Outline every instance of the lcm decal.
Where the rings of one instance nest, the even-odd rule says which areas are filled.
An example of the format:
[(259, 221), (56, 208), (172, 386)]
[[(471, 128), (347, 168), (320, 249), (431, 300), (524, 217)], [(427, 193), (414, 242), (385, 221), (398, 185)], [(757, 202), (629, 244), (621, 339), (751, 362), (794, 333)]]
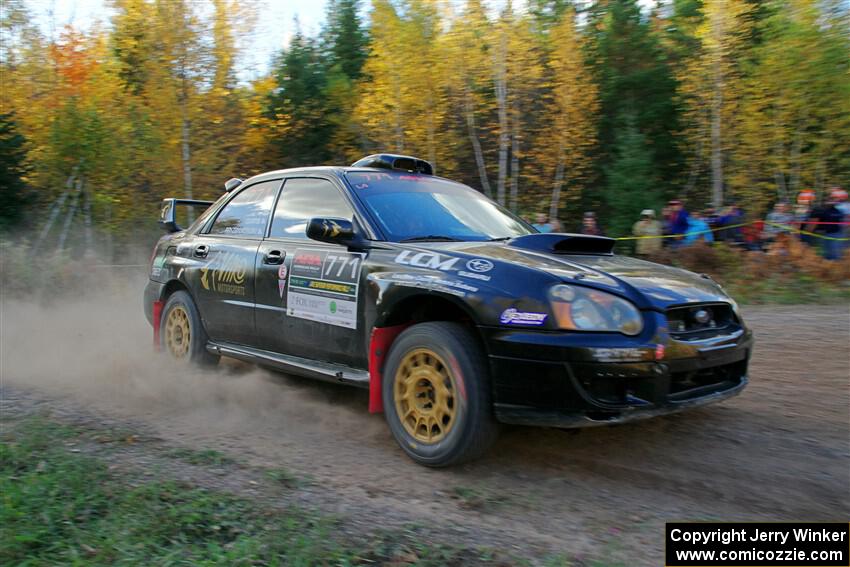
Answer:
[(406, 250), (399, 253), (396, 257), (394, 261), (399, 264), (445, 271), (453, 270), (458, 260), (458, 258), (447, 258), (435, 253), (425, 252), (412, 253)]

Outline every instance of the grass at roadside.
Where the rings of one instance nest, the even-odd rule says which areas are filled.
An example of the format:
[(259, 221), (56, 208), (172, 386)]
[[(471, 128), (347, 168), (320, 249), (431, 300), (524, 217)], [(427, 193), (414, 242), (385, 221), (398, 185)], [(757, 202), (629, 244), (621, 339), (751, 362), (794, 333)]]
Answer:
[(264, 509), (257, 502), (177, 482), (151, 481), (113, 474), (103, 460), (68, 449), (81, 433), (45, 419), (31, 418), (4, 426), (0, 446), (0, 542), (0, 564), (157, 565), (343, 565), (393, 562), (400, 565), (412, 562), (425, 565), (465, 564), (475, 553), (448, 547), (412, 543), (397, 534), (370, 535), (352, 542), (338, 534), (336, 522), (301, 509), (276, 510)]

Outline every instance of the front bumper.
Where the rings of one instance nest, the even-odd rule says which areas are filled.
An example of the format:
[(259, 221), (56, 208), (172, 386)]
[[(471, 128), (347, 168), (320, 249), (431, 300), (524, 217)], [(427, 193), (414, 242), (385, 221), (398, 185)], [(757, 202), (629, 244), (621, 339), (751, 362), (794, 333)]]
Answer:
[(483, 328), (489, 355), (495, 416), (498, 420), (507, 423), (559, 427), (581, 427), (619, 423), (671, 413), (723, 400), (741, 393), (748, 381), (747, 372), (753, 341), (750, 331), (742, 327), (736, 327), (716, 336), (695, 341), (680, 341), (663, 334), (633, 338), (607, 333), (591, 334), (508, 330), (501, 328)]

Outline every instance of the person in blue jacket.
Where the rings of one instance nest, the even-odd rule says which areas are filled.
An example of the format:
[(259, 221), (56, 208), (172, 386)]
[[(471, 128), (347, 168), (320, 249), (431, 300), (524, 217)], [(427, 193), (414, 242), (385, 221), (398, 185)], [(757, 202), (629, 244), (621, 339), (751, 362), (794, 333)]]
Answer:
[(691, 245), (701, 240), (709, 244), (713, 243), (713, 235), (708, 224), (699, 212), (695, 211), (689, 216), (687, 232), (686, 232), (683, 243), (685, 245)]

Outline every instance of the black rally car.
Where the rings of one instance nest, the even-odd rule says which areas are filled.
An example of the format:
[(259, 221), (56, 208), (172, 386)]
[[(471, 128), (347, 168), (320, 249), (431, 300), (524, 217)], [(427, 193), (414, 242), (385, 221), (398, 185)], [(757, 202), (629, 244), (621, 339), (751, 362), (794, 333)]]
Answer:
[(369, 411), (383, 412), (398, 443), (415, 461), (432, 466), (449, 465), (481, 454), (496, 436), (496, 422), (564, 427), (610, 424), (677, 411), (731, 397), (745, 388), (752, 338), (733, 300), (711, 279), (686, 271), (612, 254), (614, 240), (573, 234), (543, 234), (471, 188), (433, 175), (429, 163), (405, 156), (379, 155), (365, 158), (350, 167), (314, 167), (275, 171), (225, 184), (226, 192), (184, 231), (174, 224), (175, 207), (189, 202), (166, 198), (160, 222), (170, 231), (155, 247), (144, 302), (158, 345), (175, 358), (206, 364), (226, 355), (297, 374), (369, 388)]

